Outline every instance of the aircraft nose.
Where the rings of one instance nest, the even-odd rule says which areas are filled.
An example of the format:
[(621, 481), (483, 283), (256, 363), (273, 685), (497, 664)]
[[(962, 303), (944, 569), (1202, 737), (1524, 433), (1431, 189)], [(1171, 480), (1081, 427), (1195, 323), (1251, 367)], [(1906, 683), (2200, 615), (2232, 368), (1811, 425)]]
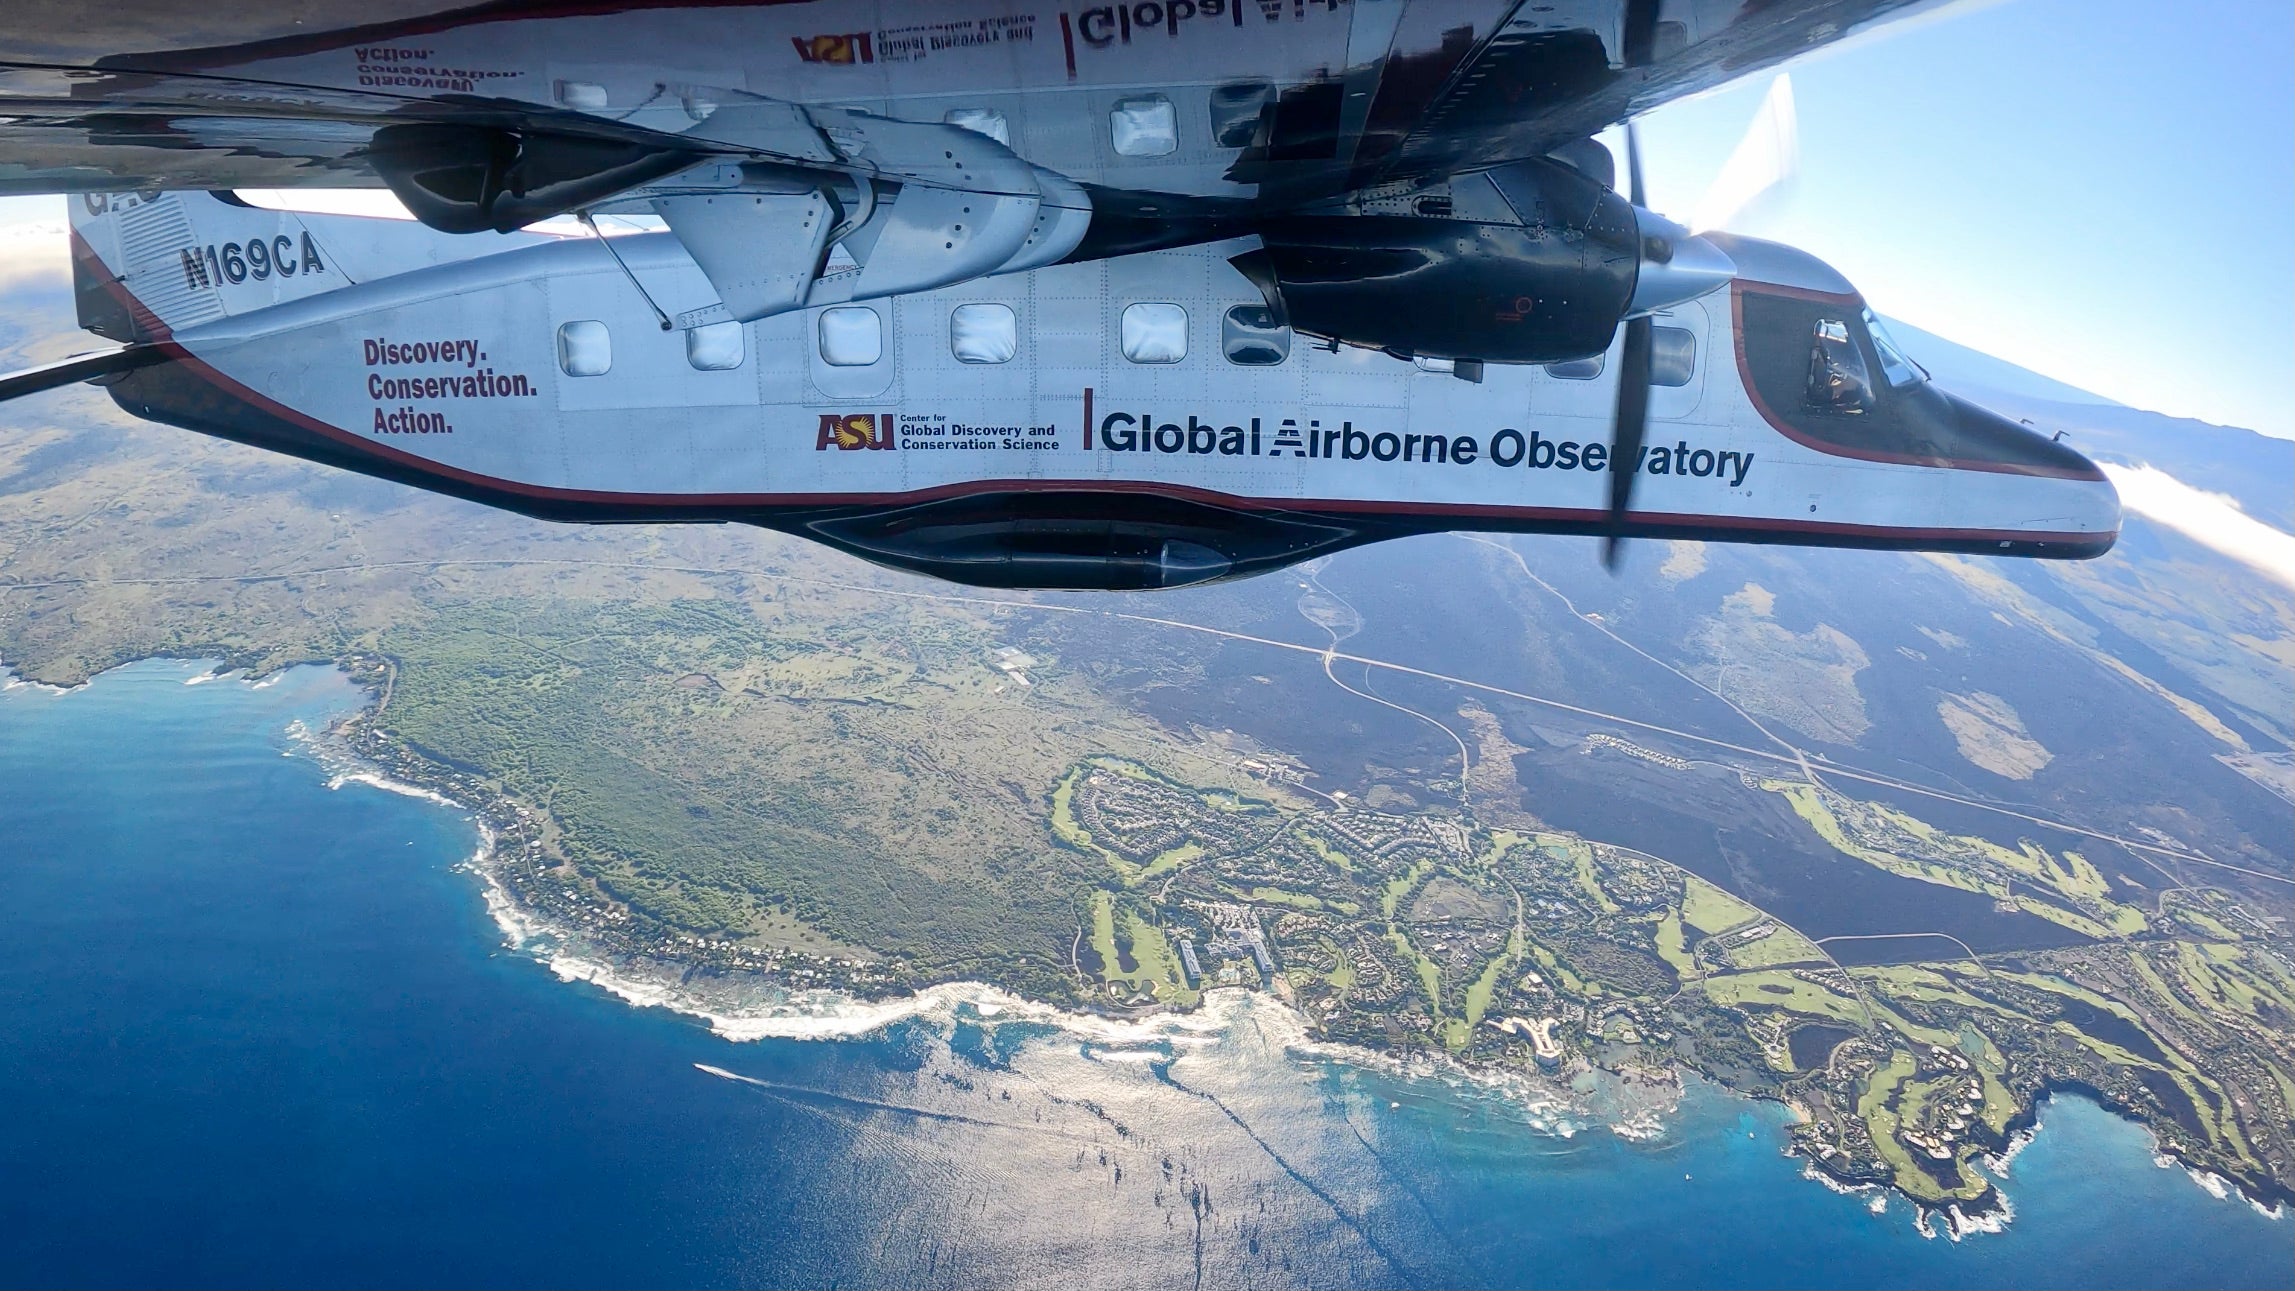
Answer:
[(2117, 491), (2103, 469), (2062, 439), (2008, 418), (1958, 396), (1945, 393), (1956, 454), (2001, 463), (2020, 474), (2048, 481), (2051, 486), (2047, 507), (2051, 529), (2083, 536), (2058, 554), (2086, 557), (2101, 555), (2115, 544), (2122, 525), (2122, 507)]
[(1678, 224), (1638, 206), (1634, 210), (1640, 238), (1641, 258), (1627, 317), (1637, 317), (1700, 297), (1727, 284), (1737, 273), (1735, 262), (1716, 244)]

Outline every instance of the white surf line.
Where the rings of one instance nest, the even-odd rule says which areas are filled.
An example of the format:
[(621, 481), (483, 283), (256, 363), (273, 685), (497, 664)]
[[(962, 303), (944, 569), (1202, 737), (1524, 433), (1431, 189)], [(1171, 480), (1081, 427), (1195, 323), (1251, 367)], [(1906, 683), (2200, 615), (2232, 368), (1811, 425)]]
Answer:
[[(687, 573), (699, 576), (762, 578), (896, 598), (1041, 612), (1100, 616), (1192, 631), (1320, 657), (1325, 652), (1315, 647), (1159, 617), (1032, 601), (901, 590), (763, 570), (561, 558), (489, 558), (389, 562), (374, 566), (336, 566), (301, 572), (242, 576), (194, 576), (177, 579), (73, 579), (26, 583), (0, 583), (0, 593), (21, 588), (68, 586), (278, 581), (316, 574), (390, 568), (497, 567), (581, 567)], [(2181, 861), (2195, 862), (2295, 887), (2295, 879), (2222, 861), (2190, 851), (2139, 841), (2022, 812), (2004, 805), (1970, 798), (1863, 771), (1826, 759), (1826, 773), (2000, 814), (2050, 828)], [(1333, 657), (1456, 685), (1770, 761), (1793, 764), (1808, 771), (1807, 763), (1779, 754), (1476, 681), (1344, 652), (1335, 652)]]

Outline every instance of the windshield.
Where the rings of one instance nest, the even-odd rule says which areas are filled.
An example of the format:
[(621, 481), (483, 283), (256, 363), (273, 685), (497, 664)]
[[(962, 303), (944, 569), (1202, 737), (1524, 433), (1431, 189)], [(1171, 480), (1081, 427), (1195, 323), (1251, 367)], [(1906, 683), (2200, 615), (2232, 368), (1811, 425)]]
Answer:
[(1885, 378), (1892, 388), (1903, 388), (1927, 380), (1929, 374), (1906, 353), (1886, 330), (1877, 316), (1868, 307), (1862, 314), (1882, 366)]

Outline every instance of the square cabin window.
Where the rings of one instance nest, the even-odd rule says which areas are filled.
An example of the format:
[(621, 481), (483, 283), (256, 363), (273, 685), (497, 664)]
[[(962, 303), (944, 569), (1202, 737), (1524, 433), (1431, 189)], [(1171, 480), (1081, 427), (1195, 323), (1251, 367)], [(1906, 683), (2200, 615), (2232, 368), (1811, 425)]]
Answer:
[(1567, 380), (1588, 381), (1598, 378), (1604, 370), (1605, 356), (1597, 355), (1593, 357), (1545, 365), (1545, 371), (1552, 377)]
[(968, 364), (1004, 364), (1015, 356), (1017, 348), (1017, 326), (1014, 311), (1007, 305), (991, 302), (959, 305), (952, 312), (950, 322), (950, 342), (953, 355), (960, 362)]
[(1291, 344), (1292, 333), (1288, 327), (1280, 324), (1273, 311), (1263, 305), (1245, 305), (1229, 308), (1224, 317), (1222, 331), (1223, 352), (1230, 363), (1246, 366), (1278, 366), (1287, 359)]
[(1113, 148), (1118, 155), (1126, 157), (1148, 157), (1169, 155), (1177, 149), (1176, 111), (1171, 101), (1161, 94), (1120, 100), (1114, 105), (1110, 115)]
[(882, 356), (882, 322), (877, 310), (863, 306), (842, 306), (825, 309), (819, 317), (818, 330), (819, 347), (823, 362), (831, 366), (867, 366), (875, 364)]
[(1172, 303), (1136, 303), (1126, 307), (1120, 319), (1120, 346), (1124, 357), (1130, 362), (1144, 364), (1180, 363), (1187, 355), (1187, 314), (1182, 306)]
[(1652, 332), (1651, 380), (1653, 385), (1665, 387), (1679, 387), (1687, 385), (1695, 374), (1695, 334), (1685, 329), (1654, 325)]
[(568, 377), (593, 377), (603, 375), (611, 369), (610, 335), (604, 322), (592, 320), (576, 320), (561, 325), (557, 332), (557, 350), (560, 368)]
[(954, 108), (944, 113), (944, 123), (970, 130), (990, 138), (1001, 144), (1010, 145), (1010, 136), (1008, 121), (1004, 114), (996, 110), (983, 108)]
[(554, 84), (554, 94), (560, 104), (579, 111), (604, 111), (609, 105), (609, 96), (605, 86), (592, 82), (577, 80), (557, 80)]
[(744, 360), (743, 326), (738, 322), (725, 321), (692, 328), (685, 333), (686, 356), (692, 369), (706, 371), (730, 370), (739, 368)]

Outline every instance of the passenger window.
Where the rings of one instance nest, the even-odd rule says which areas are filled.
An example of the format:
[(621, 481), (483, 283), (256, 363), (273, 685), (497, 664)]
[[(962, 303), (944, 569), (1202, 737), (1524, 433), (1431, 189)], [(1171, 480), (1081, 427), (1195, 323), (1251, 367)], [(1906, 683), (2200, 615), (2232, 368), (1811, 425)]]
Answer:
[(1210, 128), (1214, 143), (1223, 148), (1241, 149), (1251, 145), (1265, 107), (1274, 100), (1275, 90), (1271, 81), (1249, 80), (1228, 83), (1212, 88), (1209, 101)]
[(951, 313), (950, 340), (952, 353), (959, 362), (970, 364), (1000, 364), (1008, 362), (1015, 356), (1017, 348), (1017, 327), (1015, 313), (1009, 306), (999, 303), (971, 303), (957, 306)]
[(1601, 376), (1605, 365), (1605, 355), (1596, 355), (1589, 358), (1544, 365), (1546, 372), (1553, 377), (1566, 380), (1589, 381)]
[(1288, 358), (1292, 337), (1291, 329), (1280, 322), (1272, 310), (1261, 304), (1232, 307), (1226, 312), (1223, 324), (1223, 352), (1230, 363), (1246, 366), (1270, 366), (1282, 364)]
[(1679, 387), (1687, 385), (1695, 375), (1695, 334), (1685, 329), (1654, 325), (1652, 332), (1651, 381), (1654, 386)]
[(557, 80), (554, 84), (554, 94), (560, 104), (579, 111), (604, 111), (609, 105), (609, 97), (605, 87), (597, 83), (578, 80)]
[(1872, 387), (1865, 359), (1852, 340), (1847, 324), (1841, 319), (1819, 318), (1813, 326), (1806, 395), (1810, 408), (1838, 414), (1855, 415), (1868, 411), (1872, 403)]
[(592, 377), (602, 375), (609, 371), (611, 364), (610, 336), (604, 323), (592, 319), (566, 322), (557, 330), (557, 350), (561, 369), (568, 377)]
[(691, 368), (704, 371), (716, 371), (738, 369), (744, 361), (744, 335), (741, 323), (725, 321), (692, 328), (685, 333), (686, 354)]
[(1113, 149), (1118, 155), (1128, 157), (1147, 157), (1168, 155), (1177, 149), (1176, 111), (1171, 101), (1160, 94), (1119, 100), (1110, 112)]
[(970, 130), (993, 139), (1001, 144), (1010, 145), (1010, 136), (1007, 118), (999, 111), (981, 108), (954, 108), (944, 114), (944, 123)]
[(1187, 355), (1187, 314), (1182, 306), (1171, 303), (1137, 303), (1125, 307), (1120, 320), (1120, 346), (1124, 358), (1134, 363), (1163, 364), (1181, 362)]
[(882, 325), (880, 317), (873, 308), (862, 306), (843, 306), (825, 309), (820, 316), (818, 327), (820, 353), (824, 363), (833, 366), (868, 366), (877, 363), (882, 355)]

